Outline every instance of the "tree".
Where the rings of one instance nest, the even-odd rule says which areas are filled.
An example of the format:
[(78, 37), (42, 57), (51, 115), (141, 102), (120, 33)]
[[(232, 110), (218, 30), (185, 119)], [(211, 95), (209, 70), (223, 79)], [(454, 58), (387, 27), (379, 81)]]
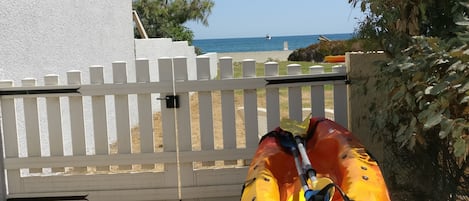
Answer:
[(368, 14), (359, 27), (359, 36), (375, 40), (391, 55), (391, 61), (383, 63), (378, 71), (378, 79), (377, 90), (389, 92), (384, 104), (378, 107), (370, 106), (370, 115), (372, 119), (372, 132), (384, 139), (387, 153), (385, 164), (387, 178), (391, 188), (411, 191), (419, 196), (409, 200), (462, 200), (461, 195), (469, 195), (469, 164), (466, 159), (469, 152), (469, 20), (462, 18), (467, 14), (468, 4), (457, 0), (440, 1), (434, 0), (348, 0), (355, 6), (360, 5)]
[(399, 54), (401, 50), (406, 48), (412, 43), (411, 36), (423, 36), (438, 37), (446, 39), (455, 37), (456, 33), (465, 29), (455, 23), (462, 18), (466, 8), (459, 6), (459, 0), (447, 0), (443, 1), (435, 0), (347, 0), (354, 6), (360, 6), (361, 10), (366, 13), (365, 19), (360, 22), (357, 31), (358, 38), (364, 38), (378, 42), (386, 52), (392, 56)]
[[(133, 3), (133, 9), (137, 11), (146, 30), (149, 37), (154, 38), (162, 38), (160, 37), (171, 38), (177, 41), (188, 41), (191, 45), (193, 38), (193, 32), (183, 25), (188, 21), (194, 20), (208, 26), (208, 16), (211, 14), (211, 10), (214, 5), (214, 2), (210, 0), (138, 0)], [(137, 31), (135, 31), (136, 37), (140, 37)]]
[[(387, 148), (394, 151), (395, 156), (400, 156), (402, 160), (395, 160), (391, 163), (387, 163), (395, 175), (411, 173), (405, 177), (407, 181), (391, 181), (394, 183), (406, 185), (408, 190), (412, 190), (420, 195), (437, 200), (451, 200), (451, 196), (469, 194), (469, 172), (469, 165), (466, 160), (469, 150), (469, 63), (468, 46), (435, 38), (415, 37), (412, 40), (413, 45), (403, 51), (401, 56), (384, 65), (380, 70), (380, 81), (378, 88), (389, 92), (385, 107), (372, 111), (375, 133), (383, 133), (383, 129), (390, 131), (386, 137)], [(402, 171), (402, 163), (406, 163), (411, 172)], [(410, 176), (414, 180), (408, 180)]]

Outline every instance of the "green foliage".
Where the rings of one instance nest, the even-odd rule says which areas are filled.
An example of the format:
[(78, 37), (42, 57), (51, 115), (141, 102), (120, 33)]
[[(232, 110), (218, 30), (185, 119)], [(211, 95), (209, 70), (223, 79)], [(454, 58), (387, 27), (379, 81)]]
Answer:
[(467, 30), (469, 23), (463, 16), (468, 13), (468, 4), (455, 0), (440, 1), (430, 0), (348, 0), (355, 6), (359, 6), (366, 14), (357, 31), (357, 36), (379, 44), (391, 57), (391, 62), (381, 64), (378, 73), (377, 91), (387, 92), (389, 96), (383, 101), (370, 106), (372, 129), (376, 136), (384, 140), (386, 155), (388, 181), (394, 189), (399, 188), (416, 192), (419, 200), (458, 200), (457, 195), (469, 195), (469, 164), (467, 160), (469, 149), (469, 36)]
[(466, 157), (469, 150), (458, 144), (466, 140), (469, 145), (469, 139), (467, 131), (469, 127), (469, 107), (468, 103), (469, 89), (469, 64), (466, 58), (469, 54), (467, 45), (455, 47), (453, 44), (434, 38), (415, 37), (411, 40), (415, 44), (403, 51), (403, 55), (394, 60), (381, 69), (379, 88), (390, 92), (388, 102), (384, 111), (388, 114), (384, 116), (389, 124), (376, 125), (380, 129), (398, 130), (395, 135), (397, 142), (412, 149), (416, 146), (410, 138), (416, 138), (415, 142), (425, 145), (430, 143), (422, 136), (437, 135), (442, 139), (449, 138), (448, 145), (453, 145), (455, 157)]
[[(133, 3), (133, 9), (136, 10), (149, 37), (152, 38), (171, 38), (177, 41), (187, 41), (192, 44), (193, 36), (193, 32), (183, 25), (185, 22), (193, 20), (208, 26), (208, 17), (211, 13), (211, 10), (214, 5), (213, 1), (209, 0), (139, 0), (134, 2)], [(136, 38), (140, 37), (138, 31), (134, 31)]]
[(309, 46), (305, 48), (300, 48), (294, 51), (289, 55), (288, 60), (291, 61), (309, 61), (322, 62), (325, 56), (330, 55), (343, 55), (347, 52), (356, 51), (362, 50), (362, 41), (354, 39), (350, 40), (338, 41), (322, 41), (318, 43)]
[[(412, 45), (405, 50), (390, 62), (383, 65), (379, 72), (378, 90), (389, 92), (383, 108), (371, 108), (373, 132), (382, 134), (387, 133), (387, 143), (394, 143), (395, 153), (401, 152), (405, 146), (415, 158), (426, 160), (415, 162), (414, 170), (431, 171), (433, 176), (432, 185), (421, 191), (420, 193), (429, 197), (444, 199), (448, 199), (453, 195), (469, 193), (467, 186), (469, 182), (469, 166), (466, 160), (469, 153), (469, 47), (466, 39), (469, 33), (465, 32), (458, 35), (461, 37), (446, 40), (428, 37), (415, 37), (411, 38)], [(418, 180), (414, 187), (422, 186), (422, 180)]]
[(464, 30), (455, 23), (461, 18), (466, 8), (459, 6), (459, 0), (447, 0), (443, 1), (425, 0), (347, 0), (354, 6), (360, 6), (361, 10), (366, 14), (364, 19), (362, 19), (356, 32), (358, 37), (372, 41), (381, 45), (381, 48), (391, 55), (397, 55), (401, 53), (401, 50), (409, 46), (412, 42), (412, 36), (428, 36), (444, 38), (450, 38), (454, 37), (456, 32)]

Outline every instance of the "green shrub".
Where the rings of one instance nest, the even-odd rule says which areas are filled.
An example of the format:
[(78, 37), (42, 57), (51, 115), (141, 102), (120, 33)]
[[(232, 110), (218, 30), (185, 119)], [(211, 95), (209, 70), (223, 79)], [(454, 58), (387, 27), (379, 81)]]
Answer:
[[(402, 55), (397, 57), (382, 67), (379, 76), (378, 90), (390, 92), (388, 98), (384, 104), (385, 108), (373, 108), (372, 112), (374, 133), (385, 138), (386, 150), (392, 150), (397, 159), (388, 162), (388, 167), (395, 173), (389, 182), (410, 189), (419, 194), (421, 199), (447, 200), (456, 195), (469, 195), (469, 167), (466, 160), (469, 150), (469, 46), (460, 40), (443, 41), (437, 38), (414, 37), (411, 46), (402, 52)], [(402, 164), (407, 166), (413, 171), (403, 170)]]
[(322, 62), (325, 56), (332, 55), (343, 55), (347, 52), (354, 51), (359, 51), (363, 50), (361, 41), (354, 39), (350, 40), (326, 41), (320, 41), (319, 43), (313, 44), (305, 48), (301, 48), (294, 51), (289, 55), (288, 60), (291, 61), (305, 61)]

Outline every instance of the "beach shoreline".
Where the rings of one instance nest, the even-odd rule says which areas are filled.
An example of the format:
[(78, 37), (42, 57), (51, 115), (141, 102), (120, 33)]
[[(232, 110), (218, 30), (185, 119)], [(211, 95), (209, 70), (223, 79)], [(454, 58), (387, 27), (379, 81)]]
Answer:
[(261, 63), (269, 61), (286, 61), (288, 60), (288, 56), (294, 51), (291, 50), (282, 50), (278, 51), (264, 51), (242, 52), (229, 52), (217, 53), (218, 60), (219, 59), (223, 57), (232, 57), (234, 63), (235, 62), (240, 62), (244, 60), (245, 59), (253, 59), (257, 62)]

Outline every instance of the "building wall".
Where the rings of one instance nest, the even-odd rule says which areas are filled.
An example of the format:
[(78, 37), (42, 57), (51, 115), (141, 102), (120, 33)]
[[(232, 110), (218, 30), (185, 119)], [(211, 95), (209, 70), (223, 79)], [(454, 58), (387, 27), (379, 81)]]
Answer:
[[(43, 76), (51, 73), (60, 75), (60, 83), (66, 83), (65, 73), (69, 70), (83, 70), (83, 80), (89, 80), (88, 67), (92, 65), (104, 65), (106, 74), (110, 75), (111, 70), (110, 66), (112, 62), (117, 60), (133, 61), (134, 55), (133, 25), (131, 11), (131, 1), (95, 0), (0, 0), (1, 7), (0, 12), (0, 79), (13, 79), (16, 86), (24, 77), (31, 77), (38, 78), (38, 83), (43, 83)], [(111, 76), (106, 76), (105, 81), (109, 80)], [(133, 62), (128, 63), (133, 66)]]
[(157, 60), (162, 57), (174, 57), (183, 56), (187, 58), (188, 66), (195, 66), (188, 69), (188, 76), (190, 80), (196, 79), (196, 73), (195, 62), (196, 56), (193, 46), (188, 46), (187, 41), (173, 41), (169, 38), (154, 38), (150, 39), (135, 39), (135, 50), (136, 58), (145, 58), (149, 59), (150, 63), (150, 81), (159, 81), (158, 74), (158, 65)]
[[(129, 69), (134, 69), (134, 43), (132, 13), (132, 1), (102, 0), (0, 0), (1, 7), (0, 12), (0, 80), (13, 80), (15, 86), (21, 86), (21, 80), (28, 77), (37, 79), (38, 85), (43, 85), (45, 74), (59, 74), (59, 84), (67, 84), (66, 72), (70, 70), (81, 70), (83, 83), (89, 83), (89, 65), (104, 65), (105, 82), (112, 82), (112, 70), (111, 65), (113, 61), (126, 61)], [(25, 155), (25, 132), (22, 111), (18, 110), (18, 124), (20, 155)], [(45, 105), (43, 100), (39, 100), (38, 106), (40, 113), (40, 125), (46, 125), (45, 118)], [(65, 142), (70, 140), (69, 119), (65, 118), (62, 121)], [(92, 123), (91, 119), (85, 119), (87, 136), (91, 131)], [(85, 100), (84, 112), (87, 114), (91, 113), (90, 100)], [(47, 131), (46, 126), (40, 126), (41, 138), (47, 138)], [(115, 132), (115, 125), (108, 128), (111, 139)], [(128, 70), (130, 79), (135, 79), (134, 71)], [(108, 104), (108, 113), (112, 114), (113, 104)], [(112, 123), (116, 120), (112, 116), (107, 120)], [(93, 147), (87, 147), (87, 153), (92, 152)], [(48, 149), (44, 149), (42, 153), (48, 155)], [(68, 147), (65, 152), (70, 154), (71, 150)], [(64, 104), (63, 109), (67, 109), (68, 105)], [(91, 143), (91, 139), (87, 139), (87, 143)], [(47, 144), (47, 140), (42, 142)]]
[(379, 106), (387, 96), (386, 95), (387, 92), (381, 91), (376, 91), (376, 85), (378, 80), (377, 75), (377, 70), (379, 67), (375, 62), (388, 60), (386, 54), (380, 52), (376, 53), (346, 53), (346, 65), (349, 79), (351, 80), (348, 91), (349, 96), (348, 104), (349, 123), (348, 127), (373, 155), (378, 161), (384, 161), (384, 150), (382, 141), (378, 140), (381, 136), (373, 136), (370, 119), (370, 114), (369, 110), (371, 105)]

